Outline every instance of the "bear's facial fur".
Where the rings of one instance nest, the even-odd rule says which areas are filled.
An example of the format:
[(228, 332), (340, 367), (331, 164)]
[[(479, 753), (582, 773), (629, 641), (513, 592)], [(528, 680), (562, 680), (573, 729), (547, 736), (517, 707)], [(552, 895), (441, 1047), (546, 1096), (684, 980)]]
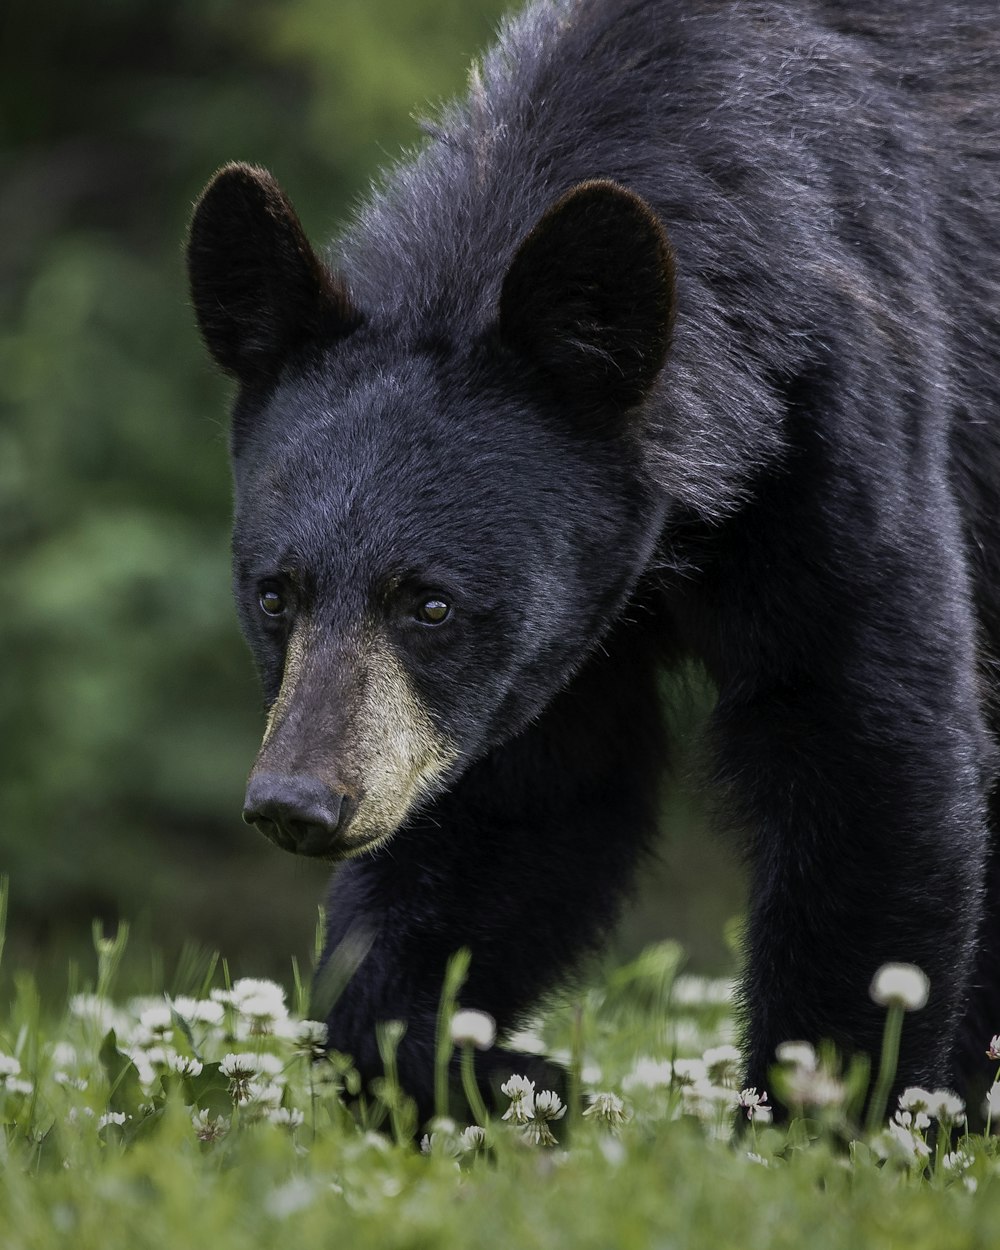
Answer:
[[(243, 624), (260, 669), (272, 713), (256, 770), (321, 779), (345, 799), (346, 816), (322, 853), (338, 856), (385, 839), (431, 794), (457, 777), (469, 763), (528, 724), (564, 685), (617, 616), (654, 548), (662, 513), (642, 485), (639, 457), (630, 439), (590, 435), (572, 440), (509, 392), (504, 353), (482, 354), (473, 362), (431, 352), (405, 352), (395, 365), (367, 360), (368, 330), (363, 327), (347, 342), (288, 377), (244, 421), (245, 435), (236, 453), (235, 582)], [(259, 606), (262, 587), (286, 587), (289, 611), (276, 623)], [(451, 610), (439, 626), (421, 621), (419, 608), (429, 599), (441, 599)], [(603, 452), (596, 470), (591, 439), (601, 437)], [(529, 516), (521, 505), (527, 493), (537, 501)]]

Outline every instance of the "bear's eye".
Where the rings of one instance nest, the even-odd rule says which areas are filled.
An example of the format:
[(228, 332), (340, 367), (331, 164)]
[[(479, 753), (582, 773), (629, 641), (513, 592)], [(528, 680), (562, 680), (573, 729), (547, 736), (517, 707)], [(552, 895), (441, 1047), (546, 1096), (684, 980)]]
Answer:
[(439, 625), (449, 618), (451, 610), (450, 605), (440, 598), (434, 597), (423, 602), (418, 608), (416, 614), (417, 620), (423, 624), (430, 625)]
[(259, 592), (258, 603), (263, 613), (267, 616), (273, 618), (282, 616), (286, 609), (286, 598), (276, 586), (266, 586)]

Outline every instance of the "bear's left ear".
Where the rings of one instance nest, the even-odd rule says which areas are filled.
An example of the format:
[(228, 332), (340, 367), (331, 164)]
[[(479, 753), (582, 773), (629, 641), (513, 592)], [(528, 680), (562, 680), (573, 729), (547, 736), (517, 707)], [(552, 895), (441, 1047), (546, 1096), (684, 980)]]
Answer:
[(191, 294), (201, 333), (209, 352), (222, 369), (245, 384), (273, 377), (287, 353), (308, 340), (335, 339), (351, 332), (363, 319), (351, 304), (345, 285), (323, 265), (308, 241), (292, 204), (267, 170), (235, 162), (219, 170), (196, 203), (187, 241), (187, 260)]
[(561, 390), (588, 408), (622, 410), (636, 405), (646, 396), (664, 362), (670, 339), (675, 305), (673, 254), (660, 222), (643, 198), (615, 183), (601, 180), (579, 184), (554, 204), (522, 242), (502, 284), (499, 324), (501, 340), (528, 358)]

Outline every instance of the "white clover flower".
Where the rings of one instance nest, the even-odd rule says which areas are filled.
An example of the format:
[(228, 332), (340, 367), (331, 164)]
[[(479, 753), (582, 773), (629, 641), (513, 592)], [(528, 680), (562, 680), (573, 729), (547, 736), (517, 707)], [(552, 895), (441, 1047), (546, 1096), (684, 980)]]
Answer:
[(974, 1162), (974, 1156), (966, 1150), (960, 1147), (955, 1152), (946, 1153), (943, 1157), (942, 1162), (944, 1167), (949, 1170), (960, 1173), (968, 1169)]
[(190, 1024), (196, 1023), (217, 1026), (221, 1025), (225, 1016), (224, 1006), (221, 1001), (198, 999), (186, 996), (177, 996), (170, 1001), (173, 1009), (179, 1016)]
[(283, 1087), (266, 1080), (251, 1080), (246, 1084), (244, 1096), (242, 1100), (250, 1107), (261, 1110), (275, 1109), (279, 1107), (282, 1101), (284, 1093)]
[(148, 1058), (146, 1050), (133, 1046), (127, 1046), (122, 1049), (137, 1070), (140, 1082), (143, 1086), (148, 1087), (154, 1084), (157, 1078), (156, 1070)]
[[(86, 1090), (88, 1082), (83, 1078), (74, 1076), (60, 1069), (52, 1071), (52, 1079), (55, 1084), (68, 1088), (72, 1088), (82, 1092)], [(6, 1083), (7, 1088), (10, 1089), (10, 1079)]]
[(496, 1027), (493, 1017), (482, 1011), (466, 1009), (455, 1012), (451, 1021), (451, 1038), (454, 1045), (459, 1046), (471, 1045), (480, 1050), (487, 1050), (493, 1046), (496, 1035)]
[(619, 1132), (629, 1121), (631, 1114), (623, 1100), (617, 1095), (611, 1092), (602, 1092), (591, 1095), (588, 1107), (583, 1111), (583, 1117), (601, 1125), (613, 1132)]
[(804, 1041), (787, 1041), (779, 1044), (776, 1048), (776, 1057), (779, 1063), (786, 1064), (812, 1071), (816, 1069), (818, 1061), (815, 1049), (811, 1043)]
[(739, 1105), (739, 1092), (732, 1087), (715, 1085), (706, 1078), (681, 1087), (681, 1094), (685, 1113), (694, 1115), (709, 1122), (716, 1118), (720, 1109), (729, 1107), (734, 1108)]
[(54, 1066), (64, 1069), (75, 1067), (79, 1061), (76, 1047), (66, 1042), (57, 1042), (52, 1047), (50, 1052)]
[(236, 1002), (236, 1010), (249, 1023), (251, 1035), (265, 1035), (273, 1031), (275, 1025), (287, 1019), (287, 1010), (283, 1003), (279, 1003), (272, 997), (264, 995), (252, 995)]
[(124, 1022), (123, 1016), (108, 999), (89, 993), (81, 993), (72, 996), (69, 1001), (69, 1007), (71, 1014), (82, 1020), (92, 1023), (104, 1030), (115, 1028), (118, 1032)]
[(147, 1062), (155, 1068), (165, 1068), (173, 1070), (173, 1066), (179, 1056), (177, 1051), (171, 1046), (158, 1045), (145, 1049), (145, 1057)]
[(708, 1078), (708, 1072), (703, 1059), (687, 1058), (679, 1058), (674, 1061), (672, 1066), (674, 1083), (679, 1086), (692, 1086), (700, 1082), (705, 1082)]
[(992, 1118), (996, 1116), (1000, 1115), (1000, 1084), (993, 1084), (987, 1092), (983, 1107), (984, 1114), (988, 1115)]
[(965, 1120), (965, 1104), (963, 1099), (951, 1091), (940, 1089), (931, 1091), (928, 1113), (939, 1120), (943, 1125), (959, 1125)]
[(551, 1147), (558, 1144), (557, 1139), (550, 1129), (547, 1121), (543, 1119), (531, 1119), (522, 1127), (522, 1135), (524, 1140), (533, 1145)]
[(896, 1006), (908, 1011), (918, 1010), (924, 1007), (928, 999), (929, 981), (924, 972), (916, 965), (904, 963), (887, 963), (877, 970), (870, 987), (870, 996), (876, 1004), (887, 1007)]
[(203, 1070), (203, 1063), (195, 1057), (189, 1056), (184, 1056), (174, 1053), (168, 1065), (173, 1072), (182, 1077), (197, 1077)]
[(97, 1130), (99, 1131), (109, 1125), (122, 1126), (133, 1117), (121, 1112), (108, 1112), (101, 1115), (97, 1122)]
[(890, 1122), (886, 1130), (873, 1140), (872, 1146), (880, 1156), (887, 1159), (894, 1154), (910, 1164), (928, 1159), (931, 1150), (922, 1138), (898, 1123)]
[(67, 1113), (67, 1121), (71, 1124), (75, 1124), (82, 1119), (86, 1120), (93, 1119), (95, 1115), (94, 1109), (84, 1106), (82, 1107), (71, 1107)]
[(892, 1120), (903, 1127), (922, 1132), (931, 1126), (931, 1118), (925, 1111), (918, 1111), (912, 1112), (900, 1109), (895, 1112)]
[(544, 1090), (536, 1094), (534, 1102), (534, 1118), (551, 1121), (560, 1119), (566, 1114), (566, 1108), (558, 1094), (550, 1090)]
[(514, 1050), (520, 1053), (535, 1055), (541, 1055), (547, 1053), (547, 1047), (539, 1032), (540, 1024), (536, 1024), (507, 1035), (505, 1044)]
[(197, 1138), (204, 1142), (211, 1142), (217, 1140), (226, 1134), (229, 1128), (229, 1120), (222, 1116), (212, 1117), (209, 1111), (205, 1110), (192, 1111), (192, 1122)]
[(312, 1020), (298, 1020), (294, 1026), (293, 1037), (294, 1047), (297, 1053), (306, 1057), (318, 1059), (324, 1055), (328, 1034), (328, 1026), (323, 1022)]
[(1000, 1061), (1000, 1034), (993, 1036), (988, 1049), (986, 1053), (988, 1058), (994, 1061)]
[(626, 1092), (639, 1087), (652, 1089), (671, 1086), (673, 1079), (673, 1068), (669, 1060), (658, 1061), (648, 1057), (642, 1057), (637, 1059), (631, 1072), (622, 1079), (622, 1087)]
[(531, 1120), (534, 1114), (534, 1083), (523, 1076), (512, 1074), (508, 1081), (501, 1086), (501, 1091), (511, 1100), (511, 1104), (503, 1116), (503, 1120), (511, 1120), (517, 1124), (526, 1124)]
[(139, 1024), (141, 1028), (147, 1030), (153, 1037), (159, 1037), (173, 1030), (174, 1024), (170, 1006), (166, 1004), (158, 1004), (142, 1011), (139, 1016)]
[(247, 1100), (251, 1083), (258, 1072), (258, 1056), (242, 1053), (229, 1053), (221, 1060), (219, 1070), (221, 1075), (229, 1079), (229, 1092), (235, 1103)]
[[(17, 1077), (7, 1077), (3, 1084), (5, 1089), (10, 1094), (25, 1095), (30, 1095), (34, 1089), (33, 1083), (29, 1080)], [(86, 1088), (86, 1083), (84, 1080), (77, 1088)]]
[(671, 999), (674, 1005), (692, 1006), (725, 1005), (732, 1000), (736, 984), (730, 979), (713, 979), (685, 974), (675, 978), (671, 990)]
[(16, 1057), (0, 1052), (0, 1081), (4, 1081), (8, 1078), (18, 1076), (21, 1071), (21, 1066), (19, 1061)]
[(464, 1129), (459, 1136), (459, 1145), (462, 1153), (477, 1153), (484, 1147), (486, 1138), (485, 1130), (477, 1125), (471, 1125)]
[(304, 1123), (304, 1114), (300, 1109), (281, 1107), (280, 1106), (267, 1111), (267, 1119), (273, 1124), (293, 1130)]
[(908, 1111), (927, 1111), (930, 1107), (933, 1095), (923, 1087), (908, 1087), (899, 1095), (898, 1104), (900, 1109)]
[(245, 1053), (227, 1053), (220, 1062), (219, 1069), (221, 1075), (230, 1079), (249, 1080), (258, 1073), (258, 1056)]
[(728, 1081), (736, 1081), (742, 1066), (742, 1056), (738, 1048), (729, 1044), (707, 1048), (701, 1056), (708, 1076), (713, 1082), (723, 1084)]
[(232, 1002), (239, 1007), (251, 1000), (271, 1002), (275, 1016), (288, 1014), (285, 1005), (285, 990), (274, 981), (257, 978), (239, 978), (232, 987)]
[(770, 1163), (768, 1159), (754, 1152), (747, 1152), (746, 1156), (748, 1160), (764, 1167), (769, 1167)]
[(745, 1110), (749, 1120), (760, 1120), (767, 1123), (771, 1117), (771, 1110), (767, 1103), (767, 1091), (758, 1092), (756, 1087), (749, 1087), (740, 1091), (738, 1097), (738, 1105)]

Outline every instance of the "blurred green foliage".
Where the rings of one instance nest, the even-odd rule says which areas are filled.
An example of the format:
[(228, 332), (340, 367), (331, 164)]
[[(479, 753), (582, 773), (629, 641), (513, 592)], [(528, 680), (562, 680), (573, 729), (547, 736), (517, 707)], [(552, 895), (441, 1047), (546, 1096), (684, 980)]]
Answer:
[(242, 789), (261, 726), (259, 695), (229, 599), (225, 384), (207, 364), (188, 307), (180, 249), (192, 201), (218, 164), (247, 159), (274, 169), (316, 239), (332, 234), (385, 160), (420, 139), (414, 113), (461, 89), (469, 60), (489, 39), (502, 5), (497, 0), (105, 0), (96, 3), (8, 0), (0, 12), (0, 533), (4, 562), (0, 594), (0, 869), (11, 873), (13, 940), (24, 958), (72, 932), (88, 932), (91, 915), (146, 914), (153, 939), (169, 949), (187, 935), (237, 951), (260, 972), (309, 945), (323, 873), (272, 850), (239, 822)]

